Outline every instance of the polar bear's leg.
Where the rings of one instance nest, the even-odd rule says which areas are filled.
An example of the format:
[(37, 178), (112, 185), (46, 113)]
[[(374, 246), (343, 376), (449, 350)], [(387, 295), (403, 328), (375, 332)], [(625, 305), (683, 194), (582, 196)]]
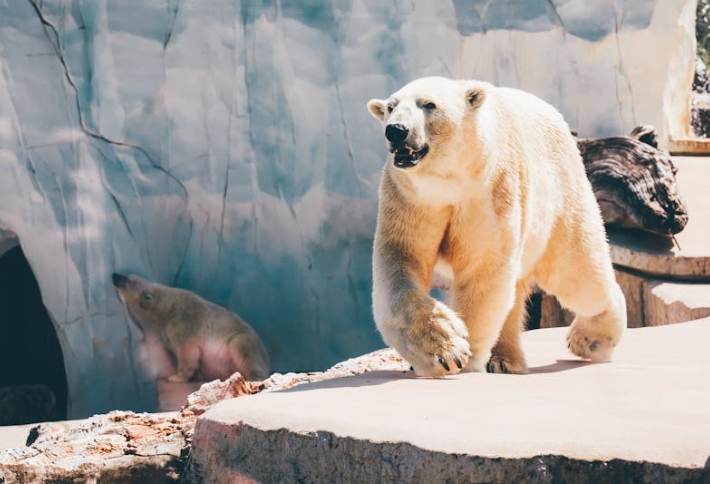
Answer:
[(525, 306), (527, 298), (529, 294), (529, 284), (525, 281), (519, 281), (516, 287), (515, 301), (513, 306), (506, 319), (497, 342), (492, 351), (492, 355), (487, 365), (487, 369), (489, 373), (502, 373), (525, 374), (528, 370), (526, 360), (520, 342), (520, 335), (523, 329), (526, 311)]
[(199, 344), (193, 340), (186, 340), (177, 344), (173, 344), (174, 354), (177, 361), (177, 372), (167, 378), (167, 381), (174, 383), (188, 382), (193, 376), (199, 367), (201, 352)]
[(405, 294), (398, 291), (387, 291), (382, 288), (387, 285), (375, 278), (373, 285), (373, 304), (376, 323), (384, 341), (411, 364), (418, 376), (442, 377), (450, 373), (456, 373), (467, 363), (470, 352), (468, 343), (466, 326), (456, 313), (444, 304), (415, 289)]
[(417, 374), (421, 376), (441, 377), (451, 373), (456, 373), (467, 363), (470, 352), (467, 338), (468, 334), (465, 324), (457, 314), (446, 305), (429, 296), (427, 281), (431, 279), (431, 274), (422, 272), (416, 259), (409, 257), (402, 257), (402, 250), (392, 248), (380, 238), (376, 237), (373, 255), (373, 310), (375, 322), (385, 342), (394, 349), (411, 364)]
[[(604, 310), (593, 315), (586, 315), (580, 311), (575, 311), (576, 315), (567, 337), (567, 343), (570, 351), (578, 356), (595, 361), (610, 361), (614, 350), (621, 338), (626, 327), (626, 307), (624, 295), (618, 285), (614, 283), (611, 287), (605, 288), (607, 305)], [(568, 301), (566, 305), (574, 311), (574, 305), (577, 301)], [(585, 302), (583, 299), (579, 307), (583, 307)]]
[(471, 356), (464, 370), (470, 372), (486, 372), (488, 363), (494, 346), (498, 340), (507, 317), (511, 311), (517, 313), (515, 281), (514, 271), (505, 267), (505, 263), (490, 265), (498, 270), (488, 271), (484, 274), (477, 272), (471, 279), (459, 277), (454, 283), (451, 293), (453, 307), (466, 323), (469, 335), (468, 339), (471, 351)]
[(231, 366), (230, 371), (234, 372), (239, 371), (247, 380), (254, 381), (259, 381), (268, 378), (269, 374), (269, 365), (268, 356), (265, 349), (261, 343), (257, 338), (256, 334), (251, 332), (237, 333), (228, 340), (228, 353)]
[(615, 279), (603, 230), (599, 227), (599, 236), (596, 241), (577, 242), (579, 237), (570, 236), (566, 245), (556, 244), (557, 249), (547, 254), (538, 266), (535, 276), (540, 287), (547, 292), (556, 296), (561, 305), (574, 312), (576, 316), (567, 337), (568, 346), (571, 352), (578, 356), (596, 361), (609, 361), (626, 328), (626, 305), (624, 296)]

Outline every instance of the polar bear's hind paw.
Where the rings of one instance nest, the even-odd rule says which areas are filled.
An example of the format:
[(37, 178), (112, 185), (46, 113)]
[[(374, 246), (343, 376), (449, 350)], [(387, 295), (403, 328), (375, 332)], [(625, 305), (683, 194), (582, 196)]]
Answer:
[(611, 361), (616, 344), (613, 338), (600, 335), (593, 337), (584, 334), (579, 331), (574, 331), (574, 327), (567, 337), (567, 345), (570, 352), (582, 358), (598, 362), (606, 362)]

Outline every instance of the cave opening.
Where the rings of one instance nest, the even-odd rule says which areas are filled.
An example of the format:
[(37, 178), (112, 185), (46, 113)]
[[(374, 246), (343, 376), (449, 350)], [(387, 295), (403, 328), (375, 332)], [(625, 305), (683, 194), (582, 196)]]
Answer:
[(63, 355), (53, 323), (43, 303), (38, 283), (19, 243), (0, 255), (0, 369), (0, 425), (13, 425), (67, 419), (67, 382)]

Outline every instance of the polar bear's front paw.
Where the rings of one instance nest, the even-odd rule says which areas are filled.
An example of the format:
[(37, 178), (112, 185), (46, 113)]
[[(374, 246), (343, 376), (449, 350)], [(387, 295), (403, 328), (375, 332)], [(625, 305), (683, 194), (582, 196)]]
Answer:
[(468, 340), (468, 332), (462, 320), (449, 308), (437, 300), (427, 318), (412, 322), (408, 330), (405, 344), (406, 348), (403, 355), (409, 362), (419, 376), (440, 377), (459, 372), (466, 365), (471, 354)]

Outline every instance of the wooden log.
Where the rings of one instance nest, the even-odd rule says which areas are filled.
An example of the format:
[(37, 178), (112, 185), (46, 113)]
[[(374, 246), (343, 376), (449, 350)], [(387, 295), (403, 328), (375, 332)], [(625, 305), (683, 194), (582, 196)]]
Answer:
[(578, 144), (585, 166), (587, 175), (591, 183), (606, 226), (638, 229), (664, 235), (671, 235), (682, 231), (688, 220), (687, 208), (678, 188), (676, 177), (677, 170), (671, 158), (665, 151), (657, 149), (656, 132), (652, 126), (637, 126), (632, 132), (632, 136), (621, 136), (596, 139), (579, 139)]

